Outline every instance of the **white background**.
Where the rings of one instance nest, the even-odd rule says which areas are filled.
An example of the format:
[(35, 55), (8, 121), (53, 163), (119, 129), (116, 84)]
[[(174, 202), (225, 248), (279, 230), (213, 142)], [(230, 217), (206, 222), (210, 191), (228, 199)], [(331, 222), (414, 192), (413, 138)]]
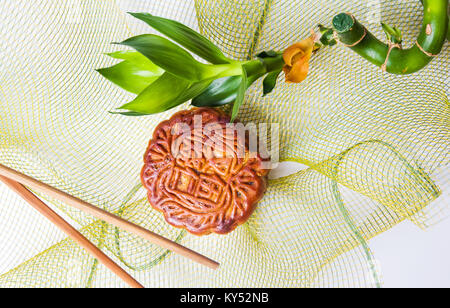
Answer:
[(411, 222), (406, 221), (370, 241), (369, 246), (371, 247), (380, 267), (384, 283), (384, 287), (443, 287), (450, 288), (450, 218), (425, 231), (421, 230)]

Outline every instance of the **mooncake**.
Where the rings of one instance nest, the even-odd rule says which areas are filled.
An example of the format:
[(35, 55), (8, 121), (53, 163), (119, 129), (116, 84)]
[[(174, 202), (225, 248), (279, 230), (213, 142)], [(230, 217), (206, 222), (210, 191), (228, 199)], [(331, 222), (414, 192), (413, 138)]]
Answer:
[(196, 235), (204, 235), (212, 233), (226, 234), (247, 221), (266, 191), (268, 170), (264, 169), (263, 160), (257, 153), (249, 151), (248, 141), (244, 134), (239, 134), (235, 124), (230, 124), (230, 117), (221, 111), (213, 108), (195, 108), (195, 109), (178, 112), (172, 118), (159, 124), (155, 130), (144, 157), (144, 165), (141, 176), (142, 182), (148, 193), (149, 202), (153, 208), (163, 213), (166, 221), (173, 226), (185, 229)]

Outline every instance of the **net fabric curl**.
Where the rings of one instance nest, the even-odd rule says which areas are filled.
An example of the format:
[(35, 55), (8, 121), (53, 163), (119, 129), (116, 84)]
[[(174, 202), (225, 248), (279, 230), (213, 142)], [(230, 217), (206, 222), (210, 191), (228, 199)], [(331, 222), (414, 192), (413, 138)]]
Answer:
[[(413, 44), (421, 22), (422, 8), (418, 0), (367, 2), (356, 1), (214, 0), (180, 1), (171, 0), (133, 1), (48, 1), (1, 1), (0, 6), (0, 34), (3, 40), (0, 50), (0, 162), (63, 190), (200, 252), (223, 263), (219, 271), (213, 272), (55, 201), (41, 196), (77, 225), (83, 233), (147, 287), (372, 287), (381, 285), (381, 277), (366, 241), (408, 218), (421, 227), (427, 227), (446, 217), (448, 210), (440, 196), (449, 192), (449, 165), (448, 42), (441, 54), (420, 73), (402, 77), (386, 74), (343, 47), (325, 48), (313, 56), (309, 78), (298, 86), (280, 82), (272, 94), (262, 99), (261, 82), (250, 88), (239, 116), (242, 121), (281, 123), (281, 161), (295, 161), (307, 165), (310, 169), (270, 182), (268, 191), (249, 222), (227, 236), (196, 237), (167, 225), (159, 213), (151, 209), (139, 181), (142, 156), (155, 126), (177, 110), (145, 118), (128, 118), (110, 115), (106, 112), (131, 99), (130, 95), (103, 80), (93, 69), (110, 65), (114, 62), (101, 54), (115, 50), (109, 43), (137, 34), (153, 32), (146, 25), (126, 16), (125, 11), (142, 11), (178, 20), (204, 33), (228, 55), (239, 60), (249, 59), (261, 50), (281, 50), (309, 35), (309, 31), (319, 23), (328, 25), (335, 14), (348, 10), (379, 37), (383, 36), (378, 17), (388, 24), (397, 24), (405, 34), (405, 41)], [(0, 240), (3, 252), (0, 261), (0, 287), (125, 287), (122, 282), (13, 194), (2, 189), (0, 212)]]

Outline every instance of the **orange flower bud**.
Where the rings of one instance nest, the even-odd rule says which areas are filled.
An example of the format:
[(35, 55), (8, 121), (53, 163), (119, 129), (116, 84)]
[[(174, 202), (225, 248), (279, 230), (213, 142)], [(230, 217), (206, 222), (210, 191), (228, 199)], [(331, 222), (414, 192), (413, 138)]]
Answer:
[(299, 83), (306, 79), (309, 69), (309, 61), (313, 52), (315, 44), (315, 39), (313, 35), (311, 37), (293, 45), (285, 50), (283, 57), (285, 64), (286, 64), (283, 69), (286, 77), (286, 82)]

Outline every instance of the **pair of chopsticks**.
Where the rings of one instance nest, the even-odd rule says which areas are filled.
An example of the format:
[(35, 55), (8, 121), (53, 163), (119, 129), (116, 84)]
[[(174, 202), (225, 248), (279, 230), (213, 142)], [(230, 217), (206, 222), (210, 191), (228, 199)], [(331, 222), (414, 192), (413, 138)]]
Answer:
[(215, 269), (219, 267), (218, 263), (202, 255), (179, 244), (148, 230), (101, 209), (48, 185), (0, 164), (0, 180), (3, 182), (32, 206), (53, 223), (57, 226), (94, 257), (113, 272), (130, 286), (136, 288), (143, 288), (143, 286), (132, 277), (73, 227), (31, 192), (25, 186), (58, 200), (70, 206), (93, 216), (110, 224), (141, 237), (156, 245), (181, 255), (210, 268)]

